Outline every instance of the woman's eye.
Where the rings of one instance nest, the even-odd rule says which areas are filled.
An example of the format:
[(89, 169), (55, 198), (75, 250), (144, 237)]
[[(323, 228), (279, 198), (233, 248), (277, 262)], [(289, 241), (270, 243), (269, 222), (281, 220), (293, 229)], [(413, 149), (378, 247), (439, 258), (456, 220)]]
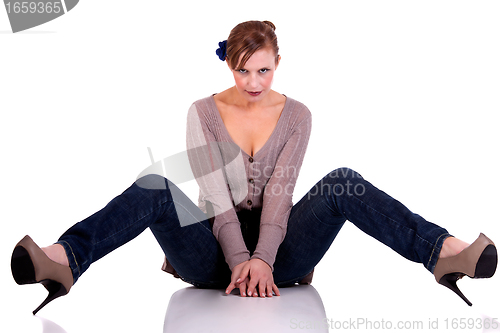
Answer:
[(264, 68), (260, 70), (260, 73), (265, 73), (270, 69)]
[(244, 69), (241, 69), (240, 68), (239, 73), (245, 73), (248, 72)]

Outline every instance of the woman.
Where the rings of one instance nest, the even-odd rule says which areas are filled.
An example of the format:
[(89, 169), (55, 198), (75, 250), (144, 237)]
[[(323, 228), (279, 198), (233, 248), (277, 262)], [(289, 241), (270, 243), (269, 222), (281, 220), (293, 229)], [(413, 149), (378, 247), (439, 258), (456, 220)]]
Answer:
[(292, 194), (307, 146), (311, 129), (311, 114), (304, 105), (271, 89), (274, 74), (281, 60), (273, 23), (266, 21), (248, 21), (235, 26), (227, 40), (218, 44), (217, 56), (228, 63), (236, 84), (227, 90), (195, 102), (188, 112), (187, 142), (190, 165), (200, 187), (200, 198), (198, 208), (172, 182), (158, 175), (148, 175), (139, 179), (101, 210), (71, 228), (61, 236), (57, 243), (41, 249), (27, 236), (15, 246), (11, 265), (14, 278), (18, 284), (41, 282), (48, 290), (50, 295), (34, 312), (38, 311), (50, 301), (65, 294), (92, 263), (134, 238), (149, 226), (166, 255), (164, 269), (192, 285), (202, 288), (226, 288), (226, 294), (238, 287), (241, 296), (266, 297), (280, 294), (278, 287), (311, 282), (313, 269), (326, 252), (342, 226), (347, 220), (410, 260), (422, 263), (435, 277), (437, 281), (451, 289), (471, 305), (456, 286), (456, 281), (466, 275), (473, 278), (491, 277), (496, 270), (497, 254), (494, 243), (482, 234), (470, 245), (450, 235), (445, 229), (423, 219), (349, 169), (337, 169), (326, 175), (296, 204), (292, 205)]

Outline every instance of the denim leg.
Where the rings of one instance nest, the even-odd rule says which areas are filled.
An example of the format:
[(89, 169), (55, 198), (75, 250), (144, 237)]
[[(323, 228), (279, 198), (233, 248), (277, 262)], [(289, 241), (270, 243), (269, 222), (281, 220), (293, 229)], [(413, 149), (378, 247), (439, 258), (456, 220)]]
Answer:
[(317, 183), (292, 209), (289, 219), (287, 233), (278, 250), (274, 273), (275, 282), (284, 285), (299, 281), (313, 269), (325, 254), (346, 220), (351, 221), (355, 226), (394, 250), (409, 260), (423, 264), (431, 273), (433, 272), (444, 240), (450, 236), (446, 230), (432, 223), (413, 213), (401, 203), (375, 187), (354, 171), (346, 168), (334, 170)]
[[(212, 232), (209, 222), (198, 207), (173, 184), (163, 177), (155, 175), (149, 175), (140, 179), (121, 194), (108, 203), (104, 208), (82, 221), (73, 226), (61, 236), (58, 242), (65, 248), (74, 277), (74, 283), (88, 269), (91, 264), (117, 248), (133, 239), (149, 227), (155, 236), (169, 261), (184, 281), (202, 287), (211, 287), (228, 284), (230, 279), (230, 271), (220, 247)], [(183, 226), (178, 220), (184, 221)]]

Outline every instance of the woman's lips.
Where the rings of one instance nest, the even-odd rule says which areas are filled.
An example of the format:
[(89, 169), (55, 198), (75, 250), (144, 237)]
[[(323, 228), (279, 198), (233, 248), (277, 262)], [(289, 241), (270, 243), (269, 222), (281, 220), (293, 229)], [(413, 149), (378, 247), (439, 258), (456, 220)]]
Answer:
[(257, 95), (261, 94), (262, 91), (255, 92), (249, 91), (246, 92), (252, 96), (259, 96)]

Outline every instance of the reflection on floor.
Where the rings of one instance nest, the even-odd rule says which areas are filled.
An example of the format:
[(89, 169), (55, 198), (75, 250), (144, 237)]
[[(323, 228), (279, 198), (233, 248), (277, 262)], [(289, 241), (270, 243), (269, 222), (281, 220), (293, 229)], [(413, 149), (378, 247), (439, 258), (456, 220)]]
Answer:
[(173, 333), (216, 332), (220, 333), (231, 332), (247, 333), (246, 332), (273, 333), (302, 331), (313, 332), (329, 332), (325, 321), (326, 315), (322, 300), (315, 288), (310, 285), (298, 285), (287, 288), (280, 288), (280, 296), (262, 298), (258, 297), (241, 297), (236, 289), (229, 295), (224, 295), (224, 290), (210, 289), (200, 289), (193, 287), (189, 287), (179, 290), (172, 295), (168, 306), (164, 324), (164, 333)]
[(47, 319), (42, 317), (37, 316), (35, 317), (39, 318), (42, 324), (43, 331), (41, 332), (46, 333), (67, 333), (64, 329), (55, 323)]

